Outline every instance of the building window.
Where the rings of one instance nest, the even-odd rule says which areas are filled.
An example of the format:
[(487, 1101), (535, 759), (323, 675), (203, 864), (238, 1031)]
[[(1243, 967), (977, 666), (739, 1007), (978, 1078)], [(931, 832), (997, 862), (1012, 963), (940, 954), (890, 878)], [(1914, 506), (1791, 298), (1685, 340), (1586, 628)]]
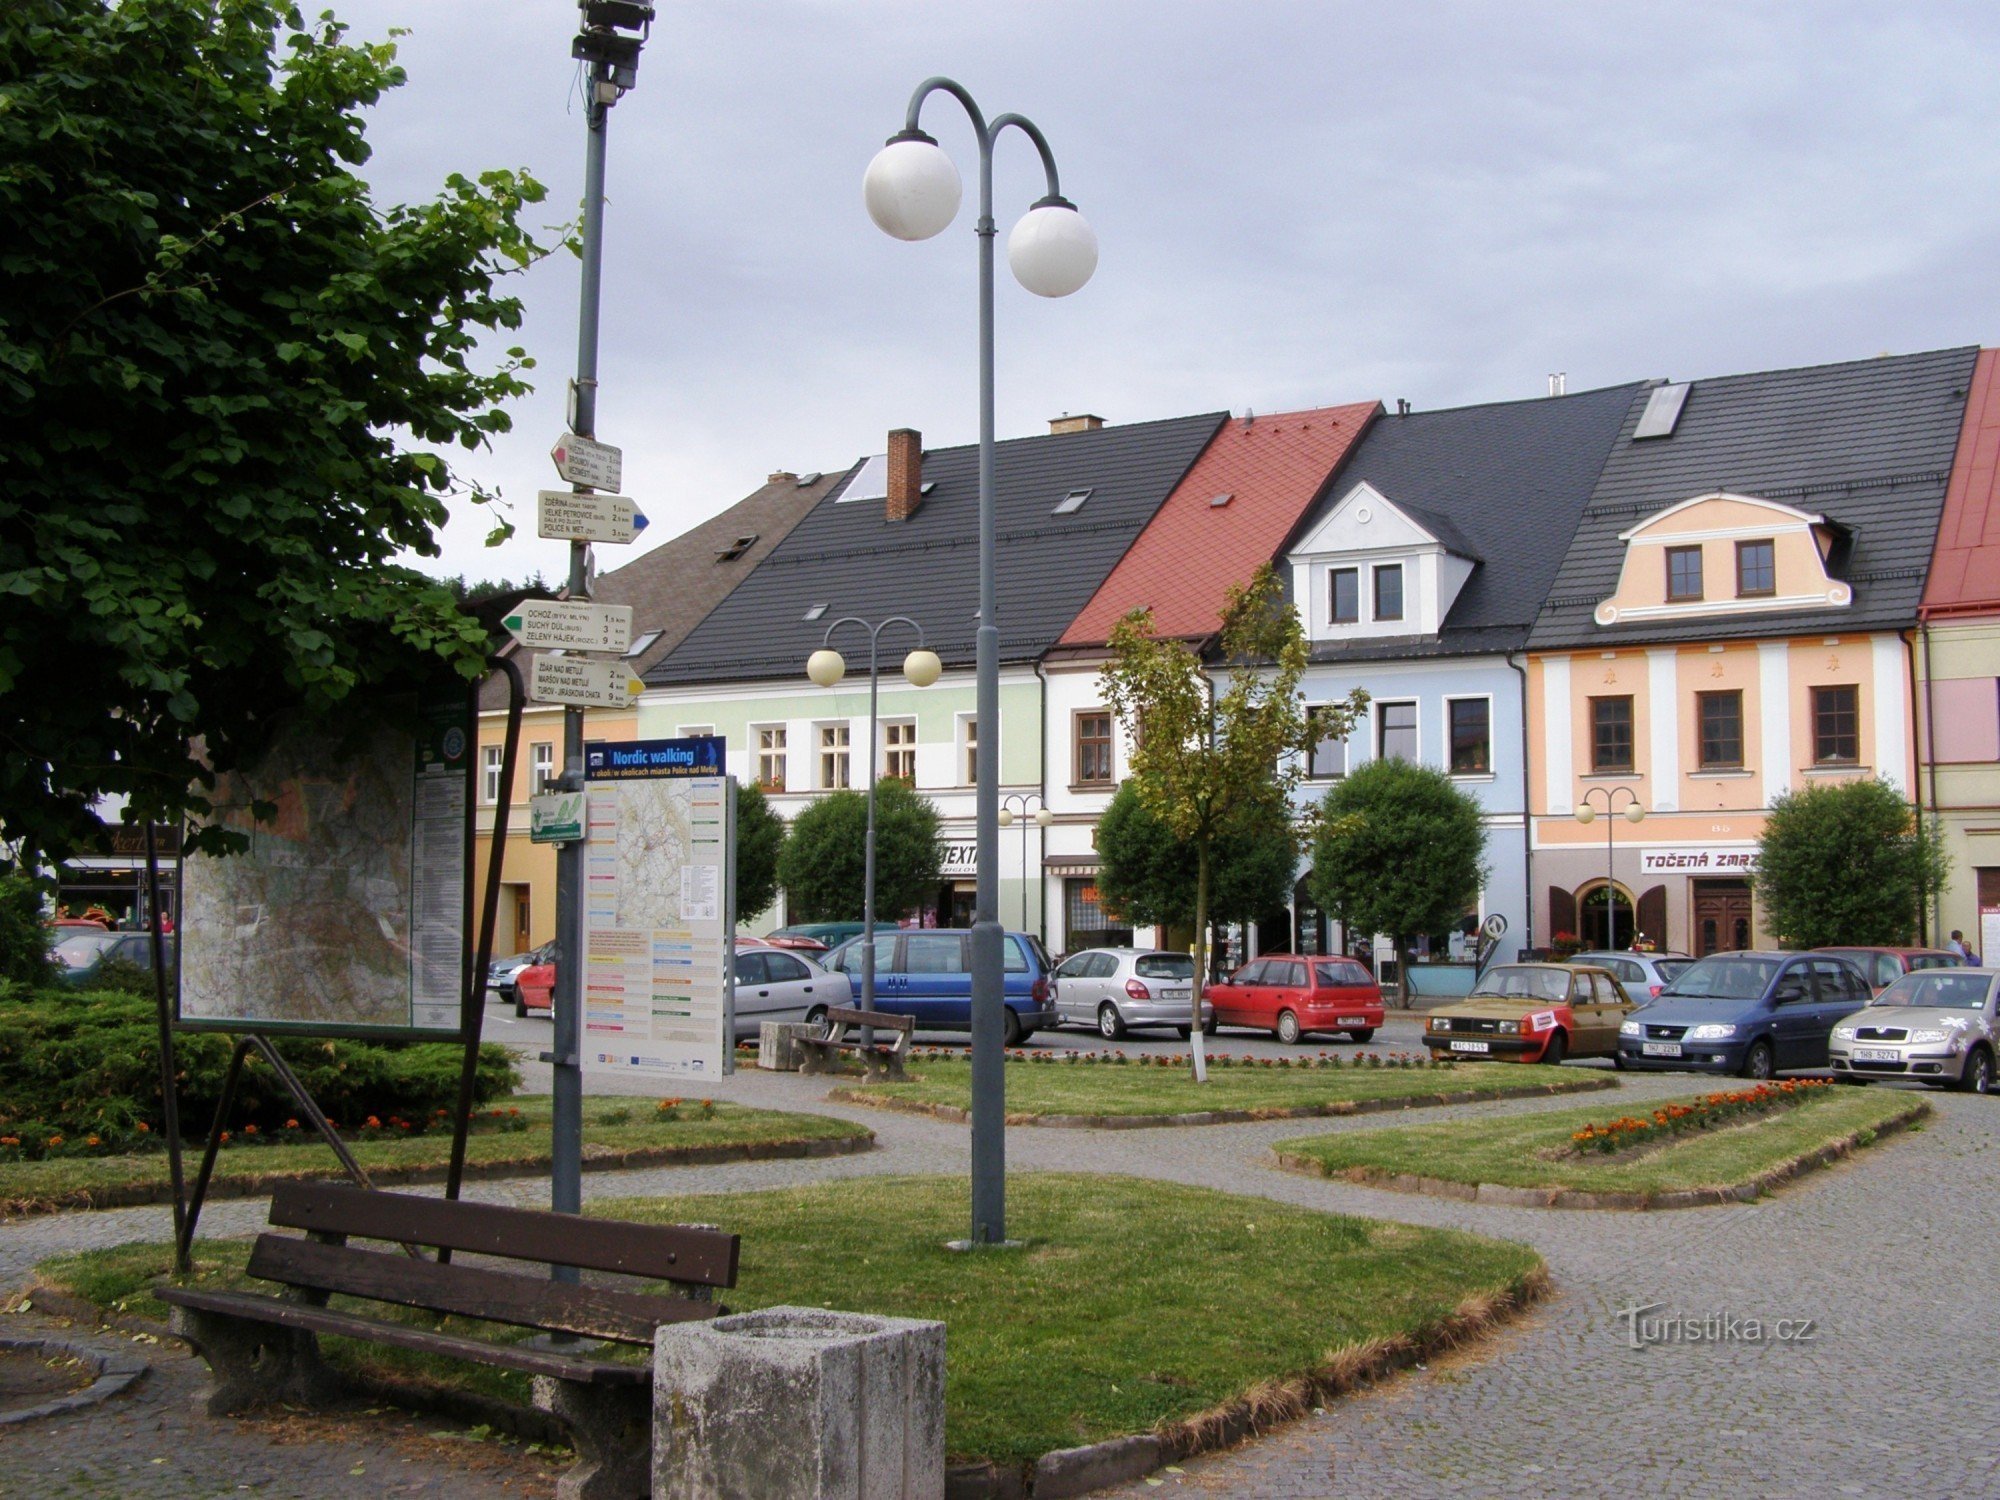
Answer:
[(1812, 692), (1814, 762), (1818, 765), (1853, 765), (1859, 763), (1858, 722), (1858, 687), (1851, 685), (1815, 687)]
[(960, 719), (961, 733), (961, 765), (964, 785), (976, 785), (978, 768), (978, 728), (976, 720), (970, 716)]
[(1591, 769), (1594, 774), (1631, 773), (1634, 769), (1633, 701), (1630, 695), (1591, 697)]
[(787, 729), (783, 726), (762, 726), (757, 729), (757, 758), (756, 779), (758, 784), (767, 790), (782, 792), (786, 787), (787, 755)]
[(843, 723), (823, 725), (819, 727), (819, 752), (820, 772), (819, 785), (821, 789), (843, 789), (850, 786), (849, 752), (850, 744), (849, 726)]
[(684, 725), (679, 727), (678, 734), (679, 738), (712, 738), (714, 734), (713, 725)]
[(1669, 602), (1686, 601), (1697, 601), (1703, 598), (1702, 568), (1702, 549), (1698, 546), (1672, 547), (1666, 549), (1667, 581), (1667, 598)]
[(1418, 758), (1417, 708), (1414, 702), (1391, 702), (1378, 705), (1377, 725), (1378, 733), (1378, 757), (1382, 759), (1400, 758), (1414, 763)]
[(1775, 572), (1774, 541), (1767, 540), (1741, 541), (1736, 544), (1737, 578), (1737, 592), (1739, 596), (1767, 596), (1775, 593)]
[(1400, 621), (1404, 614), (1403, 568), (1400, 564), (1376, 566), (1372, 571), (1373, 593), (1373, 618), (1378, 621)]
[(1358, 619), (1358, 570), (1351, 568), (1332, 569), (1329, 575), (1330, 622), (1334, 624), (1355, 623)]
[(482, 749), (483, 770), (482, 801), (489, 805), (497, 804), (501, 800), (502, 792), (501, 779), (503, 766), (504, 748), (500, 746), (487, 746)]
[(1074, 766), (1076, 783), (1108, 783), (1114, 780), (1112, 718), (1108, 712), (1093, 711), (1076, 714), (1075, 722)]
[(532, 767), (531, 784), (534, 794), (542, 794), (548, 791), (555, 779), (554, 742), (538, 742), (532, 745)]
[(1314, 779), (1331, 779), (1345, 776), (1347, 769), (1348, 747), (1346, 737), (1335, 737), (1331, 732), (1338, 710), (1334, 705), (1314, 705), (1306, 708), (1306, 735), (1307, 777)]
[(1741, 768), (1743, 760), (1742, 695), (1740, 691), (1697, 693), (1699, 729), (1698, 764), (1702, 769), (1722, 769)]
[(885, 722), (884, 727), (884, 776), (900, 780), (914, 787), (916, 780), (916, 722), (909, 720)]
[(1449, 700), (1447, 704), (1450, 740), (1450, 770), (1453, 775), (1486, 775), (1492, 772), (1490, 732), (1490, 701), (1484, 698)]

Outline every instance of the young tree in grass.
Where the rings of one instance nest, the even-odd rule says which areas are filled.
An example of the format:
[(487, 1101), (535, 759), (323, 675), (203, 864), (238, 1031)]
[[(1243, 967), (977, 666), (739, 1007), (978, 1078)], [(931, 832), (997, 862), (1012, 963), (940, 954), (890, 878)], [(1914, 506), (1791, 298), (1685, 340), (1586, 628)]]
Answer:
[(735, 906), (737, 919), (741, 922), (767, 910), (774, 902), (779, 886), (778, 873), (780, 856), (787, 837), (786, 825), (770, 806), (762, 787), (753, 781), (739, 784), (737, 795), (735, 870)]
[[(1098, 823), (1096, 841), (1100, 864), (1097, 886), (1106, 909), (1137, 925), (1193, 926), (1196, 917), (1198, 871), (1184, 843), (1144, 804), (1132, 782), (1121, 786)], [(1275, 783), (1220, 830), (1213, 845), (1209, 919), (1213, 924), (1248, 921), (1288, 902), (1296, 859), (1290, 805)]]
[(1398, 758), (1371, 760), (1328, 791), (1319, 810), (1309, 887), (1319, 905), (1353, 932), (1391, 934), (1405, 1000), (1411, 938), (1453, 927), (1477, 898), (1485, 873), (1482, 863), (1485, 836), (1479, 806), (1440, 771)]
[(1788, 947), (1811, 948), (1829, 944), (1902, 945), (1915, 940), (1925, 906), (1948, 884), (1948, 861), (1935, 829), (1925, 827), (1894, 786), (1875, 778), (1815, 785), (1776, 798), (1761, 839), (1752, 882), (1768, 925)]
[[(821, 797), (798, 815), (778, 857), (778, 879), (785, 892), (791, 921), (846, 921), (864, 918), (866, 799), (862, 792), (844, 789)], [(935, 806), (901, 780), (886, 778), (876, 784), (876, 909), (878, 919), (893, 919), (918, 910), (936, 891), (942, 870), (941, 821)]]
[[(1136, 610), (1120, 621), (1110, 636), (1111, 659), (1099, 678), (1104, 699), (1133, 739), (1130, 780), (1139, 802), (1182, 843), (1195, 868), (1195, 926), (1205, 936), (1210, 920), (1217, 843), (1248, 809), (1289, 791), (1300, 773), (1296, 755), (1305, 735), (1299, 688), (1308, 657), (1304, 630), (1273, 569), (1263, 564), (1248, 582), (1229, 589), (1215, 646), (1216, 666), (1228, 676), (1219, 692), (1194, 645), (1155, 635), (1150, 610)], [(1197, 942), (1189, 1021), (1198, 1039), (1200, 998), (1206, 977), (1206, 942)], [(1341, 722), (1322, 721), (1325, 732), (1339, 737), (1367, 700), (1358, 690), (1335, 711)], [(1206, 1076), (1199, 1041), (1193, 1054), (1196, 1078)]]

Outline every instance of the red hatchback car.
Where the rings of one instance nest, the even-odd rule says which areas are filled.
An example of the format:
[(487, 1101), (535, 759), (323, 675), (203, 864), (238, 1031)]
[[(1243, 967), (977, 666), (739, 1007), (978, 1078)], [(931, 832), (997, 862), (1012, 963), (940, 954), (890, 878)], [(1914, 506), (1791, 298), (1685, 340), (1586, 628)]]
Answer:
[(1309, 957), (1281, 954), (1261, 956), (1240, 968), (1225, 981), (1209, 985), (1204, 993), (1213, 1005), (1216, 1024), (1271, 1031), (1283, 1044), (1294, 1044), (1311, 1032), (1345, 1032), (1355, 1043), (1366, 1043), (1383, 1022), (1384, 1012), (1379, 985), (1364, 966), (1351, 959), (1328, 956)]

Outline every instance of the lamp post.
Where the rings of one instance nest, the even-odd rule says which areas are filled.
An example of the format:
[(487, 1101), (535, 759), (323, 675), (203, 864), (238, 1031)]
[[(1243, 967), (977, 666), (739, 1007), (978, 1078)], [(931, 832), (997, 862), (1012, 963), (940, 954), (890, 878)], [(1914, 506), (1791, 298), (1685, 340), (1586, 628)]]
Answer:
[[(1579, 823), (1587, 826), (1597, 818), (1598, 808), (1590, 799), (1601, 796), (1604, 800), (1603, 809), (1606, 820), (1607, 854), (1607, 875), (1605, 889), (1606, 927), (1606, 949), (1615, 949), (1614, 861), (1615, 815), (1619, 810), (1618, 796), (1622, 795), (1630, 800), (1623, 810), (1624, 819), (1636, 826), (1646, 815), (1637, 793), (1626, 787), (1620, 786), (1611, 788), (1593, 787), (1586, 790), (1574, 815)], [(1636, 936), (1636, 909), (1632, 919)]]
[(947, 92), (963, 106), (976, 133), (980, 170), (980, 212), (975, 227), (978, 244), (980, 434), (979, 441), (979, 623), (976, 640), (976, 717), (985, 751), (978, 756), (976, 783), (976, 899), (971, 935), (972, 1009), (971, 1245), (1005, 1244), (1002, 932), (997, 918), (998, 734), (998, 653), (994, 473), (994, 399), (992, 154), (995, 141), (1010, 125), (1029, 137), (1042, 159), (1047, 191), (1009, 232), (1008, 259), (1013, 274), (1030, 292), (1047, 297), (1065, 296), (1083, 287), (1097, 266), (1097, 237), (1071, 203), (1061, 196), (1055, 159), (1037, 126), (1011, 112), (987, 121), (969, 93), (953, 80), (936, 76), (919, 85), (909, 101), (904, 128), (871, 161), (863, 183), (869, 216), (889, 235), (911, 241), (931, 238), (951, 224), (961, 202), (960, 174), (933, 138), (918, 128), (921, 109), (932, 92)]
[[(907, 617), (898, 615), (874, 624), (856, 617), (844, 617), (831, 623), (824, 632), (822, 648), (811, 655), (806, 666), (809, 678), (821, 687), (831, 688), (841, 681), (847, 669), (843, 656), (831, 647), (832, 635), (843, 626), (854, 625), (868, 632), (869, 714), (866, 789), (867, 810), (864, 863), (864, 913), (862, 1009), (873, 1012), (875, 989), (874, 945), (876, 862), (876, 804), (879, 678), (879, 637), (888, 625), (905, 625), (916, 633), (918, 646), (906, 655), (903, 665), (904, 677), (918, 689), (932, 685), (942, 672), (938, 655), (924, 647), (921, 627)], [(864, 1028), (863, 1045), (872, 1046), (872, 1028)]]
[[(1022, 910), (1021, 931), (1028, 931), (1028, 891), (1029, 887), (1028, 844), (1028, 829), (1031, 821), (1039, 829), (1045, 830), (1054, 822), (1054, 816), (1045, 805), (1035, 809), (1030, 819), (1030, 801), (1041, 801), (1039, 794), (1017, 793), (1004, 796), (997, 820), (1000, 826), (1010, 826), (1018, 821), (1021, 829), (1022, 869)], [(1046, 944), (1046, 923), (1040, 935)]]

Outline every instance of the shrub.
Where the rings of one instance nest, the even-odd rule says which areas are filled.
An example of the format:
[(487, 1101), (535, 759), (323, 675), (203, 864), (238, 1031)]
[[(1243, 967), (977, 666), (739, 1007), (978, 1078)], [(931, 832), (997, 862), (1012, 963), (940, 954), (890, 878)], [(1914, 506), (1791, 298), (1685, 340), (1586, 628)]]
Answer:
[(51, 934), (42, 914), (42, 886), (20, 870), (0, 870), (0, 979), (29, 988), (50, 983), (53, 977), (49, 954)]

